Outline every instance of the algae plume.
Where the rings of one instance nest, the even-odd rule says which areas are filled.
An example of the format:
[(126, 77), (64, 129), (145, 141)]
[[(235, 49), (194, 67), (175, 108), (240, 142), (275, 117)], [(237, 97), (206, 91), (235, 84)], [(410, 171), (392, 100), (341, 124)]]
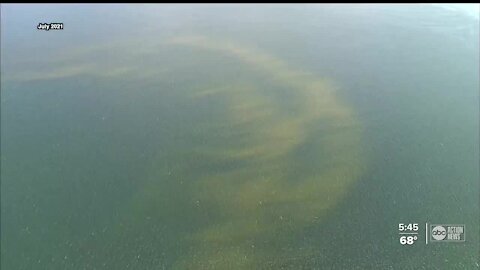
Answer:
[[(310, 73), (292, 68), (285, 62), (260, 50), (200, 36), (173, 38), (161, 45), (161, 49), (185, 50), (185, 56), (171, 66), (172, 74), (185, 74), (174, 90), (161, 90), (179, 101), (177, 111), (186, 111), (175, 120), (179, 128), (171, 139), (172, 148), (159, 151), (157, 158), (152, 160), (151, 168), (141, 186), (127, 205), (128, 216), (121, 218), (120, 226), (112, 234), (125, 236), (122, 243), (146, 238), (159, 239), (166, 250), (176, 250), (175, 260), (167, 263), (174, 269), (298, 269), (320, 255), (314, 247), (298, 244), (304, 229), (321, 223), (328, 211), (340, 202), (356, 179), (360, 177), (365, 168), (361, 139), (362, 127), (352, 110), (337, 97), (335, 86), (327, 80)], [(158, 80), (168, 80), (168, 73)]]

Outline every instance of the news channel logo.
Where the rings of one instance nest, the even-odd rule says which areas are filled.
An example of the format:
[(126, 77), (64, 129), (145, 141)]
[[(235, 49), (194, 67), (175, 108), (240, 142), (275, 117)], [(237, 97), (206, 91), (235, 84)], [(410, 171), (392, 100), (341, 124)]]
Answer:
[(430, 242), (465, 242), (465, 224), (430, 224)]

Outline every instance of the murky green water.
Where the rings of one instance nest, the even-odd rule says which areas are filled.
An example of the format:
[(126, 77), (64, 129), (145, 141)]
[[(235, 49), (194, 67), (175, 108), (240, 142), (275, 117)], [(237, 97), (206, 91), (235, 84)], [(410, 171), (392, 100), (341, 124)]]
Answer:
[[(474, 269), (479, 268), (479, 79), (478, 18), (433, 6), (373, 6), (291, 5), (221, 6), (217, 5), (29, 6), (2, 5), (1, 128), (1, 269)], [(466, 224), (466, 243), (424, 243), (424, 223)], [(399, 245), (398, 223), (420, 222), (420, 238), (412, 247)], [(39, 22), (64, 22), (63, 31), (37, 31)]]

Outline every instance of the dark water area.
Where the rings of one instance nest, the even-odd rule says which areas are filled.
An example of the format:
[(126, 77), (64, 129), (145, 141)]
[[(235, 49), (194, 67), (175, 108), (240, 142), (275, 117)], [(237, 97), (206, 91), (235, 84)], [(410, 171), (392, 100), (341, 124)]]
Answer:
[[(1, 269), (480, 269), (479, 103), (479, 17), (432, 5), (1, 5)], [(425, 224), (465, 224), (465, 243), (425, 243)], [(411, 246), (400, 245), (398, 223), (419, 223), (418, 240)], [(64, 22), (64, 30), (39, 31), (37, 23)]]

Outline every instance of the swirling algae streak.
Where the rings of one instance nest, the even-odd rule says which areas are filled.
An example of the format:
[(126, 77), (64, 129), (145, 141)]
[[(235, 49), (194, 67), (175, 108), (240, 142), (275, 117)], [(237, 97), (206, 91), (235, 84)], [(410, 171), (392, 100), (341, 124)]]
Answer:
[[(193, 93), (190, 98), (199, 100), (214, 96), (223, 96), (229, 105), (226, 123), (203, 123), (211, 134), (223, 134), (225, 141), (213, 139), (194, 148), (189, 155), (199, 157), (208, 163), (227, 162), (244, 165), (214, 173), (199, 174), (196, 180), (189, 184), (197, 204), (206, 205), (218, 213), (213, 221), (186, 235), (182, 241), (191, 248), (174, 264), (173, 269), (284, 269), (290, 267), (298, 269), (312, 257), (319, 256), (314, 247), (302, 247), (300, 251), (285, 250), (304, 229), (320, 221), (327, 211), (340, 201), (351, 185), (363, 173), (365, 161), (361, 154), (361, 126), (355, 118), (353, 112), (336, 98), (334, 87), (326, 81), (306, 72), (294, 70), (281, 60), (254, 49), (243, 48), (232, 43), (219, 41), (200, 36), (190, 36), (170, 39), (166, 46), (186, 46), (232, 57), (268, 78), (271, 82), (293, 92), (294, 97), (286, 108), (252, 84), (245, 83)], [(320, 162), (307, 172), (296, 171), (303, 167), (293, 155), (296, 150), (301, 156), (303, 147), (307, 144), (323, 159), (314, 159), (309, 162)], [(137, 196), (137, 206), (155, 202), (157, 180), (152, 182)], [(181, 165), (186, 171), (189, 165)]]

